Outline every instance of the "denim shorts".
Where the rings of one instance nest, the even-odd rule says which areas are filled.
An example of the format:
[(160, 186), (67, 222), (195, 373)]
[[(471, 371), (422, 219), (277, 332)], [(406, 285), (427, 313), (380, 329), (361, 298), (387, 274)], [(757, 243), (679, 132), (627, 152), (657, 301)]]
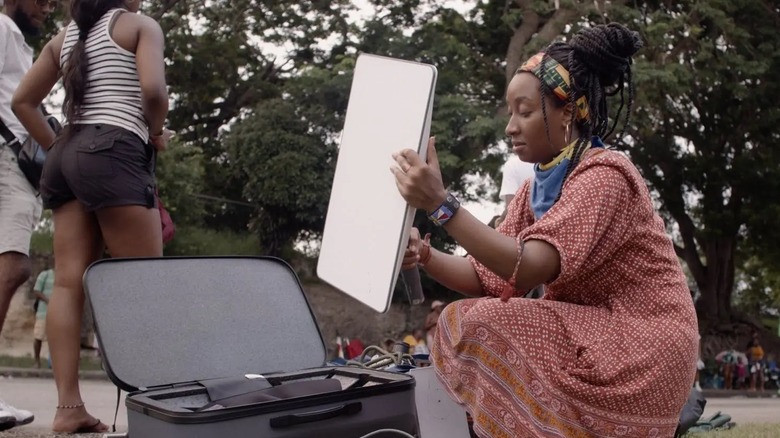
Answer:
[(156, 184), (154, 171), (155, 163), (155, 149), (149, 144), (144, 142), (135, 134), (121, 127), (105, 124), (82, 124), (71, 126), (69, 135), (57, 140), (54, 146), (49, 150), (42, 175), (40, 189), (44, 207), (48, 209), (55, 209), (72, 200), (76, 199), (85, 205), (87, 211), (95, 211), (108, 207), (131, 205), (139, 205), (156, 209), (156, 199), (155, 194)]

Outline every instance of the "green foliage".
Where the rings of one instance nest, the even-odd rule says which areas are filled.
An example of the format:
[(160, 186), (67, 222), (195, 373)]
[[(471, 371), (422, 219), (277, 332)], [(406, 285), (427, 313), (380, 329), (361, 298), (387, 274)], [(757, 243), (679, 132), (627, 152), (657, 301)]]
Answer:
[(196, 197), (205, 190), (204, 181), (204, 159), (202, 151), (196, 146), (184, 144), (178, 141), (172, 141), (166, 150), (158, 154), (158, 158), (156, 171), (161, 199), (176, 223), (196, 226), (203, 224), (204, 208), (204, 200)]
[(708, 432), (692, 433), (684, 435), (685, 438), (767, 438), (775, 436), (777, 431), (777, 424), (772, 424), (749, 423), (745, 424), (741, 424), (736, 428), (725, 430), (716, 430)]
[[(192, 2), (151, 1), (148, 10), (153, 14), (161, 16), (160, 23), (166, 33), (166, 56), (171, 61), (167, 73), (171, 94), (176, 96), (177, 104), (170, 114), (171, 125), (178, 131), (184, 133), (185, 140), (199, 143), (210, 156), (218, 155), (219, 151), (218, 135), (221, 128), (239, 115), (243, 109), (252, 107), (263, 99), (278, 96), (278, 87), (291, 72), (317, 57), (316, 43), (335, 34), (345, 33), (348, 27), (343, 16), (350, 8), (349, 2), (342, 0), (333, 2), (260, 0), (219, 0), (210, 2), (208, 8)], [(278, 61), (273, 45), (282, 45), (289, 49), (290, 61)]]
[(768, 262), (754, 256), (742, 263), (738, 278), (743, 288), (738, 288), (735, 294), (735, 305), (742, 311), (756, 317), (769, 314), (776, 315), (780, 312), (780, 268), (774, 263)]
[(36, 254), (53, 254), (53, 232), (49, 229), (40, 229), (33, 232), (30, 245), (30, 252)]
[(41, 31), (39, 37), (32, 39), (28, 39), (27, 41), (35, 51), (36, 55), (42, 50), (46, 43), (60, 31), (66, 24), (67, 8), (62, 5), (50, 14)]
[(230, 166), (229, 182), (238, 188), (242, 198), (248, 200), (256, 208), (250, 212), (249, 228), (258, 236), (266, 253), (278, 255), (304, 233), (309, 239), (318, 237), (324, 225), (324, 219), (329, 199), (335, 160), (337, 136), (343, 125), (354, 66), (354, 57), (337, 57), (332, 60), (329, 68), (311, 66), (286, 83), (279, 97), (262, 102), (232, 127), (225, 137), (226, 165)]
[[(252, 228), (260, 235), (266, 249), (273, 251), (290, 242), (302, 231), (316, 234), (322, 228), (329, 192), (337, 137), (343, 125), (355, 56), (335, 55), (324, 64), (327, 68), (314, 65), (301, 70), (300, 76), (289, 78), (281, 88), (280, 97), (267, 100), (253, 109), (251, 114), (239, 120), (224, 138), (228, 150), (226, 163), (238, 170), (230, 180), (241, 180), (243, 197), (259, 207), (251, 219)], [(494, 145), (503, 129), (503, 121), (495, 117), (498, 86), (485, 88), (483, 77), (495, 84), (501, 81), (501, 68), (486, 66), (478, 51), (462, 42), (472, 28), (461, 16), (448, 10), (443, 10), (441, 16), (424, 24), (408, 36), (387, 16), (377, 16), (366, 23), (356, 45), (358, 51), (435, 63), (440, 72), (436, 93), (433, 125), (445, 180), (451, 188), (469, 197), (465, 175), (476, 172), (497, 176), (499, 167), (505, 158), (497, 153), (485, 154), (486, 147)], [(463, 66), (478, 73), (476, 77), (462, 77)]]
[(48, 255), (53, 253), (53, 221), (52, 212), (49, 210), (44, 210), (41, 220), (35, 228), (31, 236), (30, 249), (30, 254)]
[(678, 224), (680, 232), (678, 252), (685, 260), (702, 294), (701, 309), (707, 318), (728, 319), (731, 293), (734, 287), (735, 251), (745, 238), (759, 241), (767, 247), (778, 247), (777, 216), (780, 206), (779, 164), (776, 149), (776, 128), (780, 115), (775, 100), (780, 93), (776, 73), (780, 63), (780, 39), (777, 34), (778, 14), (760, 0), (720, 1), (688, 1), (669, 3), (643, 2), (640, 8), (622, 8), (617, 18), (634, 24), (647, 43), (635, 67), (638, 97), (637, 111), (630, 130), (635, 140), (629, 153), (660, 196), (664, 212)]
[(177, 226), (176, 237), (164, 249), (165, 256), (198, 256), (231, 255), (260, 255), (262, 250), (256, 238), (248, 233), (237, 233), (227, 230), (219, 231), (200, 227), (186, 226)]
[[(203, 152), (204, 194), (212, 198), (241, 201), (242, 182), (234, 178), (234, 173), (226, 160), (222, 137), (229, 125), (243, 118), (263, 101), (280, 97), (284, 83), (312, 62), (324, 56), (318, 45), (323, 40), (344, 37), (350, 28), (344, 16), (353, 6), (345, 0), (328, 2), (314, 1), (240, 0), (219, 0), (209, 2), (208, 7), (196, 2), (154, 0), (146, 3), (146, 12), (159, 19), (166, 35), (167, 81), (174, 104), (169, 114), (169, 127), (178, 133), (183, 143), (199, 147)], [(216, 229), (246, 230), (255, 210), (237, 203), (225, 202), (209, 202), (204, 205), (203, 220), (206, 226)]]
[[(502, 106), (504, 82), (501, 64), (502, 54), (487, 53), (483, 52), (483, 27), (450, 9), (434, 6), (431, 13), (419, 14), (416, 22), (406, 22), (408, 29), (398, 27), (392, 16), (380, 12), (365, 23), (357, 47), (359, 51), (429, 63), (437, 66), (438, 74), (431, 132), (436, 136), (437, 150), (442, 168), (443, 179), (450, 189), (460, 193), (465, 200), (484, 199), (490, 197), (485, 193), (472, 194), (467, 191), (467, 175), (477, 173), (491, 176), (497, 181), (500, 166), (507, 157), (497, 148), (492, 148), (503, 135), (505, 121), (496, 116)], [(390, 2), (380, 2), (386, 6)]]
[(296, 106), (282, 99), (273, 99), (261, 103), (252, 115), (236, 124), (226, 138), (225, 144), (237, 178), (243, 181), (242, 196), (257, 206), (257, 213), (250, 224), (251, 230), (256, 233), (269, 254), (278, 255), (283, 247), (291, 244), (301, 231), (320, 232), (324, 224), (324, 216), (327, 206), (332, 178), (332, 166), (328, 159), (328, 150), (323, 147), (319, 138), (309, 133), (308, 124), (296, 115)]
[[(631, 125), (629, 153), (658, 196), (664, 214), (678, 232), (675, 244), (702, 296), (708, 315), (727, 320), (734, 282), (739, 283), (737, 301), (741, 307), (770, 309), (777, 295), (775, 260), (780, 256), (780, 198), (780, 162), (778, 140), (780, 82), (776, 72), (780, 70), (780, 11), (770, 2), (755, 0), (612, 1), (561, 0), (559, 10), (547, 0), (525, 2), (479, 1), (463, 15), (435, 0), (369, 0), (375, 11), (357, 24), (349, 17), (355, 7), (348, 1), (214, 0), (206, 7), (194, 2), (154, 0), (146, 3), (148, 12), (159, 18), (166, 33), (167, 77), (173, 102), (169, 125), (180, 136), (160, 158), (158, 173), (161, 192), (180, 230), (168, 251), (183, 254), (228, 251), (196, 239), (234, 244), (238, 250), (287, 254), (296, 238), (317, 238), (322, 228), (355, 59), (358, 53), (372, 53), (435, 64), (439, 70), (432, 127), (446, 184), (471, 200), (491, 198), (495, 187), (472, 190), (466, 177), (477, 173), (499, 180), (498, 168), (505, 159), (501, 145), (505, 121), (503, 96), (507, 78), (524, 58), (556, 38), (566, 38), (580, 27), (614, 19), (640, 31), (646, 46), (637, 57), (634, 72), (638, 94)], [(423, 232), (433, 232), (435, 245), (448, 250), (454, 243), (419, 214), (415, 221)], [(48, 35), (64, 23), (61, 13), (52, 21)], [(258, 241), (245, 238), (249, 229)]]

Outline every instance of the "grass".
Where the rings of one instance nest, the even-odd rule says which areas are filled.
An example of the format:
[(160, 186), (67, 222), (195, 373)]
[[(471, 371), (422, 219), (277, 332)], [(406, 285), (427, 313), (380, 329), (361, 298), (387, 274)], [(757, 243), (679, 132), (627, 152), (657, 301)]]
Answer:
[[(31, 369), (34, 368), (34, 360), (31, 356), (17, 357), (0, 355), (0, 367), (21, 368), (27, 368)], [(79, 368), (83, 371), (97, 371), (102, 370), (102, 364), (100, 358), (94, 357), (82, 357), (81, 359)], [(47, 359), (43, 358), (41, 360), (43, 367), (47, 367), (48, 363)]]
[(780, 437), (780, 424), (748, 424), (742, 425), (738, 424), (735, 428), (729, 430), (690, 434), (685, 435), (685, 438), (775, 438)]

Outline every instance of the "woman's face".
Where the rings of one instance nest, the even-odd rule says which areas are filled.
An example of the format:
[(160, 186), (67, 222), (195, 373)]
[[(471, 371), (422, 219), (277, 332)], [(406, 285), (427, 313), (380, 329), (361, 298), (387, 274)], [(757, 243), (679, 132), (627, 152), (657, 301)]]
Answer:
[(549, 140), (546, 131), (544, 114), (542, 110), (542, 96), (539, 79), (529, 72), (522, 72), (515, 75), (508, 86), (506, 97), (510, 118), (504, 133), (510, 138), (513, 152), (524, 162), (537, 163), (545, 163), (551, 161), (565, 145), (565, 126), (570, 123), (570, 118), (565, 116), (564, 107), (559, 107), (554, 104), (551, 97), (545, 97), (547, 120), (549, 128)]

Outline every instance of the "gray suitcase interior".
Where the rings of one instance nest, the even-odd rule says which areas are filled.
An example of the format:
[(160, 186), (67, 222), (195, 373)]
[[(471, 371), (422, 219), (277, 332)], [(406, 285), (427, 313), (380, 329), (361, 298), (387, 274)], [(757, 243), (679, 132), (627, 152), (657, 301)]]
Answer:
[[(417, 423), (414, 399), (414, 379), (409, 375), (344, 367), (324, 368), (326, 349), (320, 332), (297, 277), (289, 265), (279, 259), (264, 257), (210, 257), (202, 258), (114, 259), (95, 262), (84, 275), (84, 287), (93, 310), (97, 335), (107, 373), (116, 386), (130, 392), (126, 400), (131, 438), (181, 437), (202, 438), (217, 436), (246, 437), (360, 436), (378, 429), (391, 428), (415, 434)], [(261, 374), (277, 382), (338, 378), (344, 391), (200, 412), (191, 410), (208, 402), (206, 390), (196, 382), (215, 378), (243, 376), (247, 374)], [(293, 418), (294, 427), (270, 427), (281, 417)], [(361, 376), (366, 383), (357, 388), (347, 388)]]

